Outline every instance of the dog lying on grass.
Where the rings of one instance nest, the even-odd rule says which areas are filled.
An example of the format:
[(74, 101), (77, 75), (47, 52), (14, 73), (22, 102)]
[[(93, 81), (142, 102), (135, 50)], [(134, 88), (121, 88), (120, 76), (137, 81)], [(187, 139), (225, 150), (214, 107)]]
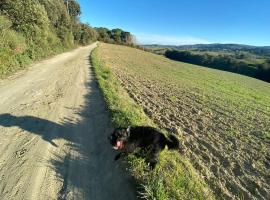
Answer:
[(150, 155), (149, 164), (152, 169), (154, 169), (158, 161), (159, 154), (167, 145), (169, 149), (179, 149), (179, 140), (174, 136), (170, 134), (168, 138), (162, 133), (153, 127), (141, 126), (133, 126), (135, 127), (121, 128), (116, 128), (113, 132), (108, 139), (109, 139), (111, 144), (115, 150), (121, 150), (121, 152), (115, 156), (115, 160), (118, 160), (122, 156), (127, 155), (134, 152), (138, 148), (149, 151)]

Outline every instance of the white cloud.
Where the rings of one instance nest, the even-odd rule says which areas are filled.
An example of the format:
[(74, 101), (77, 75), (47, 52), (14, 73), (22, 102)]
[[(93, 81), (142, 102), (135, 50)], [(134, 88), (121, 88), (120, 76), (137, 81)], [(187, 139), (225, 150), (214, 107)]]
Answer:
[(163, 35), (150, 34), (136, 33), (138, 34), (134, 34), (136, 39), (139, 44), (152, 44), (171, 45), (179, 45), (198, 44), (209, 44), (210, 42), (204, 39), (195, 37), (187, 36), (181, 36), (177, 37), (173, 36)]

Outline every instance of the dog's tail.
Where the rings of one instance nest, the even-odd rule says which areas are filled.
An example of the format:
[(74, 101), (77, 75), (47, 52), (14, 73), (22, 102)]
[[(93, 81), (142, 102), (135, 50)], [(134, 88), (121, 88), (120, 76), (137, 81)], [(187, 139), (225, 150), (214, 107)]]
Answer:
[(180, 144), (178, 139), (174, 135), (170, 134), (169, 137), (169, 139), (167, 139), (167, 145), (169, 149), (178, 149)]

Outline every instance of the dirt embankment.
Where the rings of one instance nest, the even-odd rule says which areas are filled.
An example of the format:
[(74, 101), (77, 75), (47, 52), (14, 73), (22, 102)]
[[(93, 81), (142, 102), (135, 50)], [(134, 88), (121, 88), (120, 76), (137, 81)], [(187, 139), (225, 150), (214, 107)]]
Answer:
[(114, 153), (109, 146), (106, 137), (112, 129), (106, 111), (103, 99), (91, 70), (89, 58), (90, 53), (97, 44), (93, 44), (55, 57), (38, 63), (14, 76), (0, 82), (0, 199), (110, 199), (135, 199), (135, 193), (131, 178), (125, 172), (121, 166), (112, 161)]

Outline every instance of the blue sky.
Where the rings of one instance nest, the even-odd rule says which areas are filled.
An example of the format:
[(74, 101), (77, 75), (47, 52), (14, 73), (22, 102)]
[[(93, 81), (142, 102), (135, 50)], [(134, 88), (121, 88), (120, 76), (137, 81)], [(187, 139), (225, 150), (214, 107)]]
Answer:
[(172, 44), (177, 45), (184, 44), (207, 43), (236, 43), (263, 46), (270, 46), (270, 0), (114, 0), (78, 0), (81, 6), (82, 11), (81, 20), (84, 22), (88, 22), (91, 26), (100, 27), (114, 28), (118, 27), (130, 32), (135, 35), (139, 43), (150, 44)]

